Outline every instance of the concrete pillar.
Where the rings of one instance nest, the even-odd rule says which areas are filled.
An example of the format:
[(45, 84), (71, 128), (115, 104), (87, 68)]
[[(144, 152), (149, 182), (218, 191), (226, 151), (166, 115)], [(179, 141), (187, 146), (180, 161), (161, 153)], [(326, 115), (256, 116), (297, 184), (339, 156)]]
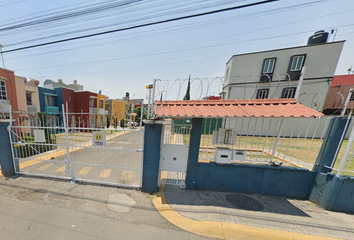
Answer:
[(158, 191), (158, 181), (159, 171), (160, 155), (162, 135), (162, 123), (155, 122), (151, 120), (152, 121), (144, 121), (145, 125), (144, 144), (143, 166), (142, 189), (143, 192), (153, 193)]
[(202, 129), (203, 118), (193, 118), (192, 121), (192, 129), (190, 135), (190, 140), (188, 158), (187, 168), (186, 179), (186, 188), (189, 189), (195, 189), (196, 183), (197, 172), (198, 164), (199, 152)]
[(14, 175), (15, 175), (15, 171), (13, 159), (12, 155), (11, 146), (8, 130), (7, 129), (10, 124), (10, 120), (0, 120), (0, 162), (2, 174), (6, 177), (10, 177)]
[(317, 174), (331, 172), (331, 169), (324, 167), (326, 166), (330, 166), (332, 162), (332, 161), (336, 156), (336, 152), (338, 147), (342, 145), (341, 139), (343, 132), (347, 122), (347, 118), (345, 117), (337, 117), (332, 119), (330, 123), (322, 145), (320, 150), (315, 164), (313, 170), (317, 172)]

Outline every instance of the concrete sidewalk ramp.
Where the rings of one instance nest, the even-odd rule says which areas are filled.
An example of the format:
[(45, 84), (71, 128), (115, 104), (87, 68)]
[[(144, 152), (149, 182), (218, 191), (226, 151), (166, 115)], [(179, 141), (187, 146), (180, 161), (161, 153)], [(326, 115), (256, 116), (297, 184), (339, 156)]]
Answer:
[(176, 186), (167, 185), (162, 187), (153, 200), (155, 206), (163, 217), (175, 225), (185, 230), (208, 237), (223, 239), (354, 239), (354, 215), (327, 211), (320, 208), (316, 205), (309, 201), (303, 200), (297, 200), (278, 197), (251, 195), (223, 192), (186, 190), (180, 189)]

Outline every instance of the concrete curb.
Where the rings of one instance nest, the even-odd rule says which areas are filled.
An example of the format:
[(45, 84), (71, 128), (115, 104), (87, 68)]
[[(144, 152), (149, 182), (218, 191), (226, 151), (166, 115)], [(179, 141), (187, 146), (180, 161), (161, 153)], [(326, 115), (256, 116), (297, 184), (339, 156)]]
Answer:
[(159, 192), (155, 194), (152, 200), (156, 208), (163, 217), (168, 221), (178, 227), (189, 232), (207, 237), (219, 239), (228, 239), (251, 240), (257, 239), (268, 240), (286, 240), (290, 239), (295, 240), (334, 240), (336, 239), (305, 234), (295, 233), (287, 231), (245, 225), (234, 223), (211, 221), (199, 221), (187, 218), (181, 215), (170, 207), (166, 200), (164, 195), (165, 185), (161, 185)]

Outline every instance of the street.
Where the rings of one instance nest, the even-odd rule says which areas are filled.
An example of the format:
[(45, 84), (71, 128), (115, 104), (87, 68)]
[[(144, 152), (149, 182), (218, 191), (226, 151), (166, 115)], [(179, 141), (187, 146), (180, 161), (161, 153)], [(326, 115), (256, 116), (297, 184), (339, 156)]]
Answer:
[(174, 226), (162, 217), (152, 204), (151, 196), (136, 190), (122, 189), (114, 187), (88, 185), (48, 179), (41, 179), (22, 176), (7, 179), (1, 176), (0, 181), (0, 222), (1, 228), (0, 239), (7, 239), (79, 239), (87, 240), (96, 239), (208, 239), (203, 237), (189, 233)]

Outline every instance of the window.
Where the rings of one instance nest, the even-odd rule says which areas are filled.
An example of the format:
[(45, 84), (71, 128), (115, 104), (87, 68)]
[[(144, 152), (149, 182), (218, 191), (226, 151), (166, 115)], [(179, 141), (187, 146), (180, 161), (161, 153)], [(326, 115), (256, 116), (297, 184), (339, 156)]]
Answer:
[(99, 100), (99, 108), (103, 108), (103, 100)]
[(305, 56), (303, 55), (299, 56), (293, 56), (292, 59), (290, 70), (291, 71), (300, 71), (302, 68), (304, 61)]
[(53, 96), (45, 95), (45, 106), (54, 106), (54, 100)]
[(30, 92), (26, 92), (26, 95), (27, 105), (32, 105), (32, 97)]
[(261, 73), (260, 82), (270, 82), (272, 79), (275, 66), (276, 62), (276, 58), (266, 58), (268, 59), (264, 59)]
[(286, 87), (288, 88), (283, 88), (281, 98), (293, 98), (295, 97), (296, 87)]
[(5, 81), (0, 81), (0, 100), (7, 100), (6, 84)]
[(275, 63), (275, 59), (274, 58), (272, 59), (266, 59), (264, 60), (263, 69), (262, 73), (265, 74), (273, 73)]
[(89, 100), (89, 108), (94, 108), (94, 100), (95, 99), (91, 98)]
[(269, 90), (270, 89), (258, 89), (257, 92), (256, 99), (264, 99), (268, 98)]

